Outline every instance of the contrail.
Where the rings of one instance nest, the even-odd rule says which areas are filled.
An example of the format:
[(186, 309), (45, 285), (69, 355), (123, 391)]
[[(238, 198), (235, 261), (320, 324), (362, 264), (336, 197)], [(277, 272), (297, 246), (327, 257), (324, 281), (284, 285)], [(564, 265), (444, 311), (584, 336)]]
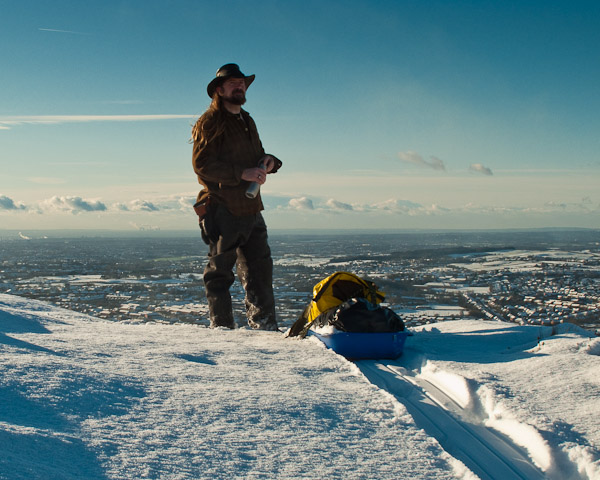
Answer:
[(56, 29), (42, 28), (38, 28), (38, 30), (43, 31), (59, 33), (63, 33), (79, 35), (91, 35), (88, 33), (80, 32), (65, 30)]
[(159, 121), (177, 119), (190, 119), (195, 116), (190, 114), (185, 115), (177, 114), (156, 114), (154, 115), (56, 115), (34, 116), (16, 116), (0, 117), (0, 129), (7, 130), (13, 126), (27, 124), (52, 124), (73, 123), (96, 122), (128, 122), (151, 121)]

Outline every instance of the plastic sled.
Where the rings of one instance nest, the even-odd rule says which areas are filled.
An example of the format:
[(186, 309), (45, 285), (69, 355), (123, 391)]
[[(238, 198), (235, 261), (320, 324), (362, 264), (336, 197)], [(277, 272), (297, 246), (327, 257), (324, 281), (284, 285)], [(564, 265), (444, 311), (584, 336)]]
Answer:
[(350, 360), (369, 359), (395, 359), (402, 355), (406, 339), (410, 334), (407, 330), (403, 331), (388, 333), (361, 333), (339, 332), (328, 334), (321, 334), (311, 331), (319, 339), (329, 348)]

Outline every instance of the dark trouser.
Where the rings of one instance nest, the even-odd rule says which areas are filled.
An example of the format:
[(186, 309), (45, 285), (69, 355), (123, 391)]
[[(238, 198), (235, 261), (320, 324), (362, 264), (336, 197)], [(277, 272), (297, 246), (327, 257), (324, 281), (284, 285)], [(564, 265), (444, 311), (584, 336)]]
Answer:
[(230, 289), (235, 279), (232, 267), (237, 266), (237, 273), (246, 293), (245, 302), (248, 324), (254, 329), (277, 330), (272, 282), (273, 264), (267, 238), (267, 229), (262, 215), (234, 216), (223, 205), (214, 205), (210, 217), (209, 260), (204, 272), (204, 280), (212, 327), (222, 326), (235, 329)]

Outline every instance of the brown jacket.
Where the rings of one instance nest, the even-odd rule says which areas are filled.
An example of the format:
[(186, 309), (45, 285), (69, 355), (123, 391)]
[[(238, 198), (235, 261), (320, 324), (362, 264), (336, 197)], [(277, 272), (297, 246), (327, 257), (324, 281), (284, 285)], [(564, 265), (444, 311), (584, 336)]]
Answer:
[[(224, 133), (202, 148), (198, 140), (194, 140), (193, 157), (193, 166), (199, 182), (203, 187), (198, 196), (198, 201), (210, 196), (211, 200), (224, 204), (232, 214), (238, 216), (255, 214), (264, 209), (260, 194), (253, 199), (246, 198), (245, 193), (250, 183), (241, 178), (243, 171), (248, 168), (257, 167), (260, 160), (265, 154), (255, 123), (248, 113), (242, 109), (240, 116), (228, 112)], [(275, 168), (269, 173), (274, 173), (281, 166), (281, 162), (276, 162)]]

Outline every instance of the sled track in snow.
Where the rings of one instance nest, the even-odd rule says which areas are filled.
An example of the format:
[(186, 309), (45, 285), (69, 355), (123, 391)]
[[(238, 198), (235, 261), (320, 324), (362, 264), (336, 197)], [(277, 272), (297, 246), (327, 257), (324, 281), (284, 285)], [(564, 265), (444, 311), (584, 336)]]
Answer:
[(473, 421), (465, 410), (454, 400), (434, 384), (413, 374), (394, 361), (376, 360), (362, 360), (355, 363), (371, 383), (395, 396), (405, 406), (419, 427), (424, 429), (427, 434), (435, 438), (448, 453), (465, 464), (469, 469), (483, 480), (510, 480), (515, 479), (532, 480), (548, 478), (531, 460), (524, 448), (513, 443), (509, 438), (477, 421)]

